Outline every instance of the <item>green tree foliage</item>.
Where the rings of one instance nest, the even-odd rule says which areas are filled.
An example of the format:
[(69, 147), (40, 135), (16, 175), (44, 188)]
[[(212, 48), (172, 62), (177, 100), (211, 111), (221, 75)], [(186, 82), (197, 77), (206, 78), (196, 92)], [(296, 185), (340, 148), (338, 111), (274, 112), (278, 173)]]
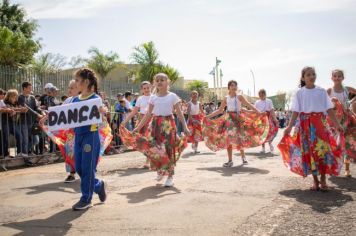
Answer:
[(117, 53), (110, 51), (109, 53), (105, 54), (95, 47), (93, 47), (88, 50), (89, 55), (90, 53), (90, 58), (86, 60), (87, 64), (88, 67), (92, 69), (97, 73), (98, 73), (102, 80), (104, 81), (107, 74), (117, 66), (120, 64), (122, 64), (119, 59), (119, 55)]
[(140, 46), (134, 47), (134, 51), (131, 56), (134, 62), (140, 65), (140, 69), (137, 72), (137, 77), (139, 81), (143, 81), (147, 80), (152, 82), (154, 75), (160, 72), (166, 73), (170, 79), (172, 84), (178, 80), (180, 76), (178, 71), (172, 67), (168, 65), (166, 65), (159, 61), (159, 54), (153, 42), (152, 41), (141, 44)]
[(29, 64), (32, 60), (35, 53), (40, 49), (40, 45), (39, 41), (33, 38), (39, 25), (34, 20), (26, 18), (26, 11), (18, 4), (12, 4), (12, 6), (8, 0), (3, 0), (0, 4), (0, 64), (4, 65), (17, 66), (25, 65)]
[(208, 91), (208, 83), (203, 81), (197, 80), (193, 80), (195, 81), (190, 82), (187, 86), (190, 91), (196, 90), (202, 98), (203, 96), (204, 98), (205, 93), (206, 95)]

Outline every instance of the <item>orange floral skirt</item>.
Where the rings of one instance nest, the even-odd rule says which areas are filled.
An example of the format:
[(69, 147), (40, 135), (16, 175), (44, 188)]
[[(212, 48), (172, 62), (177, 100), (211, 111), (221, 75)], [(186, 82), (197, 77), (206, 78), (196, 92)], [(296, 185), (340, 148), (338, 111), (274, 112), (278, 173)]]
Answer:
[(226, 149), (230, 146), (238, 150), (254, 147), (262, 145), (265, 141), (269, 131), (269, 123), (267, 115), (259, 116), (252, 113), (242, 112), (239, 114), (235, 112), (229, 112), (216, 119), (212, 120), (204, 119), (203, 135), (206, 146), (213, 151), (217, 151), (222, 149)]
[(203, 114), (198, 114), (200, 115), (192, 115), (190, 120), (188, 120), (188, 129), (190, 130), (191, 134), (192, 135), (188, 137), (188, 142), (192, 143), (196, 143), (202, 141), (203, 141), (202, 129), (202, 125), (203, 119), (204, 118)]
[(305, 177), (309, 174), (317, 175), (321, 174), (338, 175), (342, 166), (342, 157), (344, 149), (343, 140), (341, 136), (339, 136), (338, 141), (333, 136), (326, 120), (326, 116), (322, 113), (299, 113), (299, 119), (298, 126), (294, 135), (292, 136), (284, 136), (278, 145), (278, 147), (281, 152), (284, 164), (293, 172), (304, 177)]
[[(334, 103), (335, 107), (336, 117), (340, 124), (341, 124), (345, 131), (342, 135), (344, 136), (345, 142), (345, 151), (344, 155), (345, 159), (345, 162), (349, 162), (351, 158), (352, 159), (356, 160), (356, 116), (349, 110), (344, 108), (344, 107), (339, 101), (335, 102)], [(333, 126), (335, 126), (329, 117), (327, 119), (332, 131), (333, 135), (336, 136), (339, 134)]]
[(146, 155), (150, 162), (151, 169), (157, 171), (163, 175), (174, 174), (174, 168), (182, 152), (187, 146), (187, 137), (179, 137), (176, 132), (176, 125), (173, 116), (154, 116), (148, 126), (149, 132), (145, 134), (139, 133), (132, 133), (122, 126), (120, 128), (120, 133), (123, 143), (127, 146), (132, 147)]

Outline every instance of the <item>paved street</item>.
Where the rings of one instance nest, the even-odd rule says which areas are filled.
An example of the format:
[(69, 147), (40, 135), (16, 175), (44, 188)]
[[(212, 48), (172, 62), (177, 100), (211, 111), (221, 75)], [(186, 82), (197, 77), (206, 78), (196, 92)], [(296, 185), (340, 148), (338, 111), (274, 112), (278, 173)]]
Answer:
[[(308, 191), (312, 178), (303, 179), (289, 172), (283, 165), (280, 156), (271, 154), (261, 155), (258, 148), (246, 150), (249, 162), (247, 166), (242, 166), (239, 154), (235, 152), (233, 168), (223, 168), (222, 163), (226, 161), (226, 152), (212, 153), (201, 143), (201, 154), (191, 155), (191, 147), (186, 149), (176, 168), (175, 187), (165, 188), (154, 181), (155, 173), (140, 168), (144, 161), (145, 157), (136, 151), (103, 158), (99, 165), (98, 176), (107, 180), (109, 195), (106, 203), (102, 205), (96, 195), (93, 200), (94, 207), (84, 212), (72, 212), (71, 207), (80, 197), (79, 180), (69, 184), (62, 183), (65, 177), (64, 163), (0, 172), (0, 210), (1, 214), (0, 235), (145, 235), (327, 235), (356, 235), (356, 194), (356, 178), (330, 177), (331, 191), (325, 193)], [(354, 165), (352, 171), (356, 176), (356, 169)], [(280, 140), (281, 131), (275, 141)]]

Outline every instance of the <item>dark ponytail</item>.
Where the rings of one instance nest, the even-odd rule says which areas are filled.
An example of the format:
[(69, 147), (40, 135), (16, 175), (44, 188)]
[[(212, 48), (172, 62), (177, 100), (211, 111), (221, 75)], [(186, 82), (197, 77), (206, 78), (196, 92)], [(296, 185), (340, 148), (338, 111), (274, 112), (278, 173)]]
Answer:
[(89, 80), (88, 90), (89, 89), (90, 91), (93, 87), (95, 93), (97, 94), (99, 93), (98, 88), (98, 78), (93, 70), (92, 70), (88, 68), (84, 68), (80, 69), (75, 72), (75, 76), (78, 77), (82, 78), (84, 80)]
[(311, 70), (315, 71), (314, 67), (307, 66), (303, 68), (301, 74), (300, 83), (299, 87), (301, 88), (305, 86), (306, 84), (304, 80), (303, 79), (305, 75), (308, 70)]

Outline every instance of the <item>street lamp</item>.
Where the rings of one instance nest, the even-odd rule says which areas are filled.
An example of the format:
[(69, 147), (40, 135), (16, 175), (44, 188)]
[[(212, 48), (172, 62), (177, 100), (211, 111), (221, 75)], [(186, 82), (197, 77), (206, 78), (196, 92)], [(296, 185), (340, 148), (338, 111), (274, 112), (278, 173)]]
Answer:
[(253, 72), (252, 69), (250, 71), (252, 75), (254, 87), (254, 97), (256, 97), (255, 88), (255, 77)]

